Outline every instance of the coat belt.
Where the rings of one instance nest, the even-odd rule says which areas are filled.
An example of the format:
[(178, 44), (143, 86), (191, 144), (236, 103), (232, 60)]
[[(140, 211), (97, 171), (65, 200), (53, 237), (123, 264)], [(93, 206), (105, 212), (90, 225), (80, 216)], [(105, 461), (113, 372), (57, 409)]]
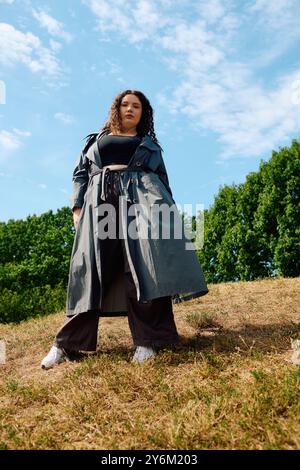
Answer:
[[(128, 168), (128, 167), (116, 169), (111, 169), (109, 167), (101, 168), (92, 172), (89, 174), (90, 179), (89, 183), (94, 176), (102, 173), (101, 187), (100, 198), (102, 201), (106, 201), (106, 197), (105, 176), (107, 172), (114, 171), (125, 172), (129, 173), (130, 172), (145, 171), (142, 167), (132, 168), (133, 167)], [(128, 180), (128, 184), (127, 182), (126, 188), (122, 185), (124, 191), (126, 196), (127, 201), (132, 202), (130, 203), (136, 202), (130, 196), (128, 190), (129, 185), (132, 180), (129, 176)], [(97, 203), (98, 204), (99, 200)]]

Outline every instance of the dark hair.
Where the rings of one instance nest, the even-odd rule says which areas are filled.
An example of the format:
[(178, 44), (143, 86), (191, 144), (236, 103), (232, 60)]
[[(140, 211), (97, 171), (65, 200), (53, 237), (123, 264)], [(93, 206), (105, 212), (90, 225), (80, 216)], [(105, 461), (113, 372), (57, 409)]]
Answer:
[(114, 99), (110, 108), (108, 120), (105, 123), (100, 132), (110, 132), (117, 133), (121, 132), (121, 125), (120, 108), (121, 102), (124, 96), (128, 94), (132, 94), (138, 97), (141, 102), (142, 106), (142, 113), (141, 118), (137, 126), (137, 135), (142, 136), (149, 135), (155, 143), (160, 146), (158, 141), (154, 130), (153, 115), (153, 109), (149, 101), (145, 95), (141, 91), (135, 90), (125, 90), (117, 95)]

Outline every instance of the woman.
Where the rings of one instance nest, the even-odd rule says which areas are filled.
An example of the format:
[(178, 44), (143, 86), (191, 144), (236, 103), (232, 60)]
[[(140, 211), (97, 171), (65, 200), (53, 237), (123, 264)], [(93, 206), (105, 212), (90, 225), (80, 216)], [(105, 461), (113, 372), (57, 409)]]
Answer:
[(54, 345), (41, 364), (42, 368), (47, 369), (71, 357), (75, 351), (96, 351), (99, 316), (115, 316), (126, 315), (136, 349), (133, 361), (142, 362), (156, 355), (158, 348), (178, 342), (178, 334), (173, 316), (172, 303), (204, 295), (208, 291), (200, 264), (193, 249), (187, 250), (184, 232), (178, 237), (178, 227), (183, 228), (183, 224), (172, 195), (162, 155), (162, 150), (156, 138), (153, 123), (153, 109), (144, 94), (135, 90), (125, 90), (114, 99), (110, 109), (109, 118), (99, 134), (90, 134), (80, 155), (73, 173), (74, 192), (72, 205), (74, 224), (76, 230), (70, 264), (65, 323), (57, 333)]

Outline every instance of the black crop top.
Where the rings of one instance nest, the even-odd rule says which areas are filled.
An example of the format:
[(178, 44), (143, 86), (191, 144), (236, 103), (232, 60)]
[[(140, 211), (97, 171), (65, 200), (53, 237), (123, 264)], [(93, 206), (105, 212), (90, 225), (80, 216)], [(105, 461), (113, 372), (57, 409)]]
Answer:
[(138, 136), (109, 135), (107, 134), (103, 136), (97, 142), (100, 155), (103, 166), (114, 164), (122, 164), (126, 165), (128, 164), (138, 145), (140, 144), (142, 137)]

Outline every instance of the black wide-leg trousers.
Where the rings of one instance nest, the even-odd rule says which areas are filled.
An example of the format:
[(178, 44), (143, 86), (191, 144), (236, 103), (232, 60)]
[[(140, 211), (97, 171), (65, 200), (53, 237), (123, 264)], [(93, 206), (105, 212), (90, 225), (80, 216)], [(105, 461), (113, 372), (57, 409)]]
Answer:
[[(157, 298), (146, 302), (137, 302), (136, 289), (127, 259), (123, 239), (119, 237), (119, 197), (120, 193), (119, 170), (111, 170), (105, 173), (105, 201), (114, 205), (116, 217), (116, 237), (102, 239), (101, 259), (103, 270), (102, 286), (105, 294), (119, 269), (123, 270), (125, 277), (125, 283), (128, 318), (128, 322), (134, 345), (140, 346), (162, 347), (179, 342), (179, 338), (174, 319), (171, 296)], [(66, 317), (65, 322), (56, 335), (55, 340), (56, 345), (68, 351), (95, 351), (97, 347), (97, 336), (100, 311), (91, 310), (77, 314), (71, 317)]]

